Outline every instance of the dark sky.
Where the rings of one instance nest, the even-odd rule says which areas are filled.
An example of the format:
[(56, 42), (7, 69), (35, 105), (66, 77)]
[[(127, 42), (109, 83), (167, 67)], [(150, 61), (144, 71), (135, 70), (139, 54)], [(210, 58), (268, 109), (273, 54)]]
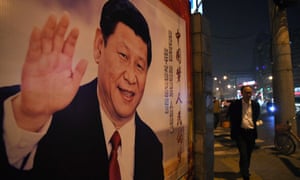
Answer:
[[(213, 75), (221, 75), (232, 72), (245, 72), (254, 71), (255, 67), (253, 60), (254, 56), (253, 52), (255, 47), (255, 42), (258, 36), (265, 34), (270, 34), (269, 23), (269, 19), (268, 0), (206, 0), (203, 5), (204, 12), (203, 16), (209, 20), (211, 33), (211, 45), (213, 69)], [(294, 23), (293, 26), (300, 23), (299, 17), (293, 16), (293, 22), (298, 21), (298, 23)], [(294, 14), (297, 13), (293, 11)]]

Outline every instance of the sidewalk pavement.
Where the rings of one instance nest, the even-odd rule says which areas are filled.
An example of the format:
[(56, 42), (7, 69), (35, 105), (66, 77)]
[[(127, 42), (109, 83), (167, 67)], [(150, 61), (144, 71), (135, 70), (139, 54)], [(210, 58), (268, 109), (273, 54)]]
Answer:
[[(296, 152), (289, 156), (282, 155), (277, 152), (273, 145), (268, 145), (264, 144), (262, 139), (257, 139), (256, 143), (256, 147), (252, 155), (250, 169), (250, 180), (293, 180), (300, 179), (300, 148), (298, 145)], [(243, 180), (239, 173), (239, 154), (234, 141), (230, 140), (230, 129), (228, 128), (218, 127), (214, 132), (215, 137), (214, 150), (214, 180)]]

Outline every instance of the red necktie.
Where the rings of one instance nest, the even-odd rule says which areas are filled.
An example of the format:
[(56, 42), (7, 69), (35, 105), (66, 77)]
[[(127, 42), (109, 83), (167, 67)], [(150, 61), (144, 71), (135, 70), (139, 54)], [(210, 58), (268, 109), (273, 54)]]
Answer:
[(118, 131), (115, 131), (110, 140), (110, 142), (112, 146), (112, 150), (110, 155), (109, 168), (109, 180), (121, 180), (120, 170), (118, 162), (117, 154), (118, 148), (121, 144), (121, 139), (119, 134)]

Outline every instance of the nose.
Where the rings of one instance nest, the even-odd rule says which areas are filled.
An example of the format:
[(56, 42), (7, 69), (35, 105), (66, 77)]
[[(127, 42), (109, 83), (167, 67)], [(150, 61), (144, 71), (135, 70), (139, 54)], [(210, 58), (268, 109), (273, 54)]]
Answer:
[(130, 84), (135, 84), (137, 80), (136, 75), (134, 71), (135, 70), (133, 70), (129, 68), (130, 69), (125, 70), (124, 75), (124, 79)]

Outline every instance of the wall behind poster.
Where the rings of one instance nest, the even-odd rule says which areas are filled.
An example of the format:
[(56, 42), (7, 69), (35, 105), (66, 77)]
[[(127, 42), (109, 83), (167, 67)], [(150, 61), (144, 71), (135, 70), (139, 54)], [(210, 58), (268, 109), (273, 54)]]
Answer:
[[(164, 149), (164, 163), (166, 179), (178, 179), (184, 175), (187, 171), (188, 166), (187, 155), (188, 142), (187, 138), (188, 128), (188, 113), (187, 65), (186, 39), (187, 35), (185, 21), (170, 9), (158, 0), (134, 0), (133, 2), (142, 12), (149, 24), (152, 39), (153, 59), (148, 75), (144, 97), (138, 109), (139, 113), (146, 122), (157, 134), (163, 144)], [(71, 22), (71, 27), (79, 27), (80, 33), (74, 58), (74, 65), (81, 58), (86, 58), (89, 62), (88, 69), (82, 81), (83, 85), (96, 77), (97, 73), (97, 67), (93, 59), (93, 42), (96, 28), (98, 27), (99, 17), (99, 13), (104, 1), (90, 0), (29, 0), (25, 1), (19, 0), (0, 0), (0, 86), (12, 85), (20, 83), (21, 71), (22, 66), (27, 49), (30, 34), (33, 26), (42, 26), (51, 12), (59, 16), (65, 11), (70, 12)]]

